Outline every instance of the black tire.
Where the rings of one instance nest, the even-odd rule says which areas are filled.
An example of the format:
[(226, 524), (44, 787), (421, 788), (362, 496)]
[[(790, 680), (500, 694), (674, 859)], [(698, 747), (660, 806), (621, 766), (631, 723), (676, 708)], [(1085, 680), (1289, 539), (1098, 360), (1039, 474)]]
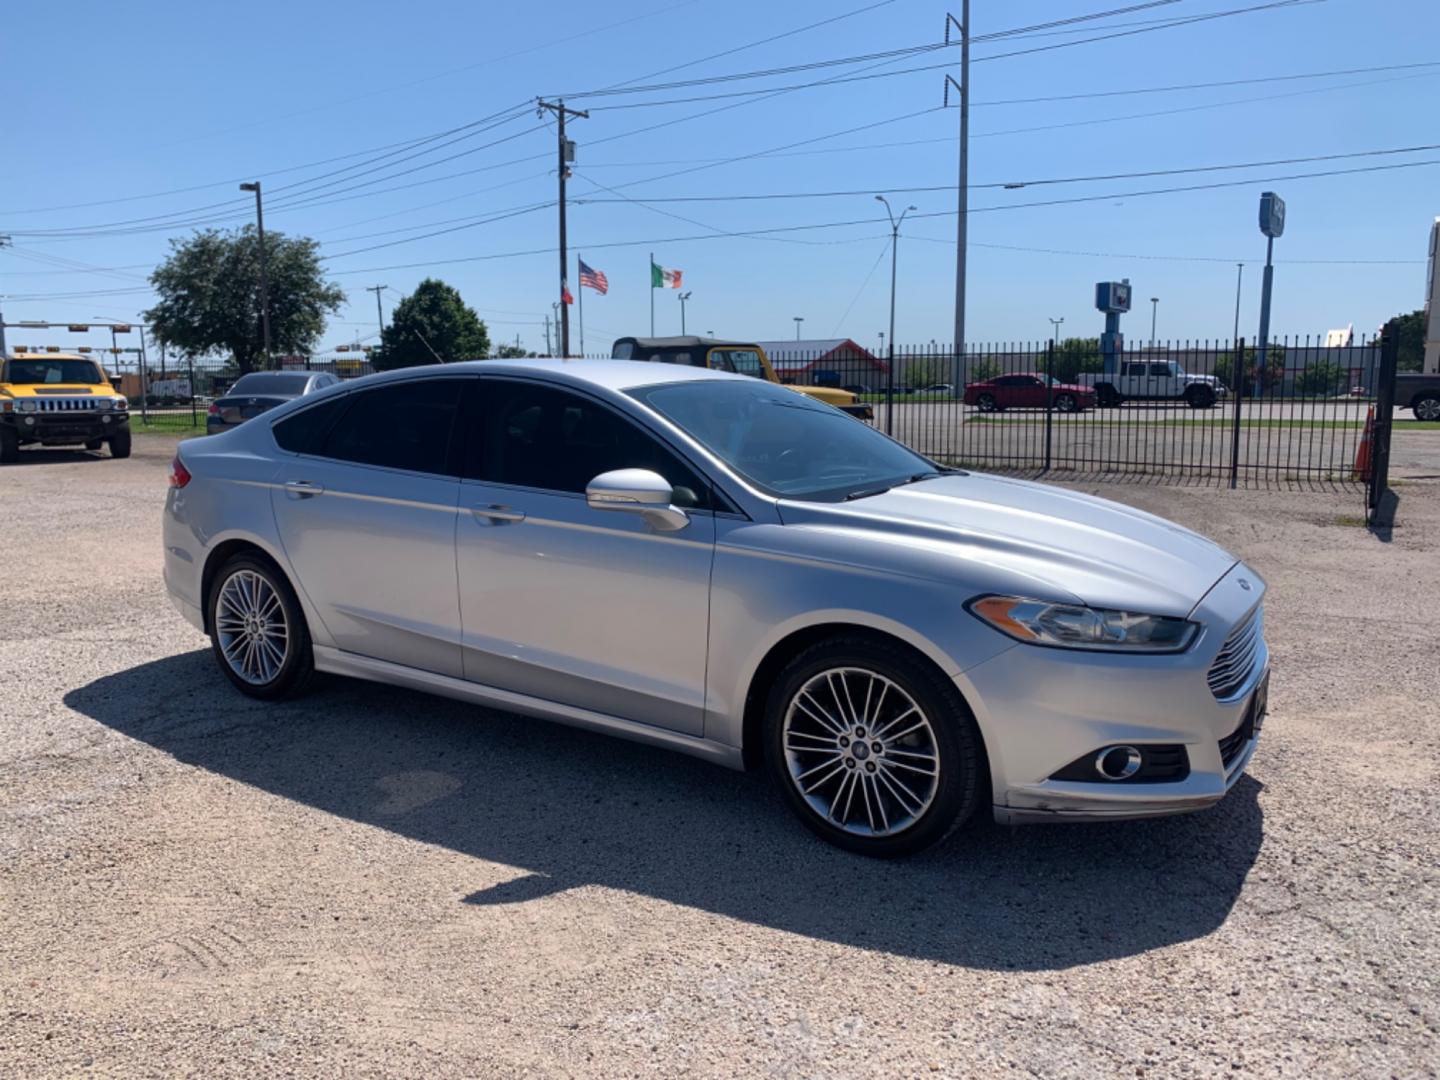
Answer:
[(1416, 396), (1412, 403), (1412, 410), (1416, 419), (1423, 421), (1440, 421), (1440, 393), (1427, 393)]
[(132, 435), (128, 429), (120, 429), (108, 438), (111, 456), (118, 459), (128, 458), (131, 454), (131, 447)]
[[(264, 700), (279, 700), (299, 694), (309, 680), (314, 670), (312, 643), (299, 601), (285, 576), (274, 563), (264, 556), (251, 552), (237, 555), (228, 560), (215, 575), (205, 602), (213, 653), (222, 671), (237, 689), (248, 696)], [(238, 672), (227, 657), (221, 634), (219, 607), (223, 590), (231, 579), (242, 573), (256, 575), (270, 587), (278, 601), (285, 620), (286, 646), (283, 658), (272, 678), (262, 680), (248, 679)]]
[(1000, 412), (1001, 408), (993, 394), (983, 393), (976, 398), (976, 406), (979, 412)]
[(1096, 387), (1097, 406), (1103, 408), (1117, 407), (1121, 402), (1121, 398), (1111, 385), (1102, 384)]
[[(766, 768), (787, 804), (808, 828), (830, 843), (861, 855), (884, 858), (910, 855), (938, 843), (969, 822), (989, 792), (988, 770), (981, 736), (966, 703), (952, 683), (921, 658), (898, 644), (859, 635), (833, 637), (806, 648), (780, 672), (769, 692), (765, 707), (764, 730)], [(811, 680), (840, 668), (890, 681), (917, 705), (927, 723), (939, 769), (928, 804), (909, 824), (887, 835), (866, 835), (843, 828), (814, 808), (799, 791), (786, 750), (786, 718), (792, 703)], [(883, 755), (867, 751), (867, 769)], [(847, 782), (844, 771), (835, 775), (842, 793)], [(813, 751), (821, 755), (844, 753), (838, 749)], [(822, 802), (835, 788), (820, 788)], [(851, 794), (864, 785), (851, 780)], [(877, 792), (881, 790), (878, 778), (872, 781)], [(885, 744), (888, 752), (895, 753), (893, 744)]]
[(18, 433), (7, 427), (0, 427), (0, 464), (11, 464), (18, 461), (19, 453), (19, 446)]
[(105, 439), (93, 439), (88, 441), (84, 444), (84, 448), (88, 451), (97, 451), (104, 445)]
[(1079, 404), (1077, 399), (1073, 394), (1067, 393), (1061, 393), (1056, 396), (1054, 400), (1054, 406), (1057, 411), (1068, 413), (1079, 412)]
[(1216, 395), (1213, 389), (1203, 386), (1192, 386), (1185, 391), (1185, 400), (1190, 407), (1196, 409), (1207, 409), (1213, 407), (1216, 402)]

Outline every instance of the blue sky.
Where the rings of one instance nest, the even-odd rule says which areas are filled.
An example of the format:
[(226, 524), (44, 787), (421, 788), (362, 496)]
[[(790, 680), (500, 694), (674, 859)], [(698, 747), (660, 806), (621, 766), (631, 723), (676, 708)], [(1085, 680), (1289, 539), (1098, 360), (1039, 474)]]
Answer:
[[(940, 107), (945, 69), (887, 75), (959, 59), (950, 49), (768, 78), (588, 99), (581, 92), (614, 85), (686, 80), (900, 49), (940, 41), (947, 9), (942, 2), (659, 0), (619, 4), (303, 4), (253, 0), (242, 9), (165, 2), (40, 4), (22, 1), (7, 8), (6, 167), (0, 191), (0, 232), (15, 235), (0, 257), (5, 320), (133, 318), (149, 299), (143, 278), (190, 211), (243, 224), (253, 212), (235, 183), (257, 176), (266, 184), (268, 228), (321, 239), (328, 271), (351, 295), (322, 344), (375, 335), (374, 284), (386, 284), (385, 310), (429, 273), (456, 285), (499, 337), (538, 348), (557, 287), (554, 207), (474, 226), (469, 220), (554, 199), (554, 134), (522, 102), (563, 93), (593, 114), (570, 125), (578, 146), (569, 223), (571, 249), (610, 277), (609, 296), (586, 293), (586, 350), (605, 351), (616, 335), (649, 331), (647, 257), (684, 270), (690, 331), (761, 339), (793, 337), (797, 315), (807, 337), (848, 336), (872, 346), (888, 322), (888, 227), (872, 193), (955, 184), (958, 114)], [(1264, 0), (1181, 0), (1056, 32), (977, 44), (973, 52), (971, 185), (1234, 164), (1440, 143), (1440, 66), (1195, 89), (1012, 104), (1005, 101), (1436, 62), (1440, 7), (1431, 0), (1324, 0), (1009, 57), (985, 58), (1256, 4)], [(1246, 261), (1240, 332), (1254, 335), (1264, 243), (1255, 223), (1259, 192), (1274, 186), (1289, 203), (1288, 234), (1278, 242), (1274, 331), (1302, 335), (1352, 323), (1362, 332), (1423, 302), (1425, 243), (1440, 206), (1440, 165), (1266, 183), (1287, 174), (1440, 159), (1439, 151), (1219, 172), (971, 191), (969, 324), (971, 341), (1039, 339), (1060, 316), (1066, 333), (1097, 334), (1103, 318), (1091, 308), (1094, 281), (1130, 277), (1138, 299), (1124, 329), (1133, 341), (1149, 336), (1150, 297), (1158, 295), (1161, 338), (1228, 337), (1234, 316), (1236, 261)], [(954, 189), (891, 194), (919, 211), (902, 231), (897, 336), (903, 342), (950, 339), (953, 315)], [(1141, 2), (1134, 0), (973, 0), (977, 36)], [(617, 109), (598, 108), (855, 76), (887, 76), (761, 96)], [(840, 197), (640, 204), (629, 199), (856, 191)], [(515, 119), (403, 151), (396, 145), (515, 108)], [(679, 332), (676, 294), (656, 292), (657, 332)], [(83, 344), (81, 336), (10, 330), (9, 342)], [(829, 24), (698, 64), (693, 61), (824, 20)], [(1237, 186), (1143, 197), (1144, 189), (1235, 181)], [(714, 235), (848, 221), (862, 224), (740, 237)], [(95, 226), (95, 234), (62, 239), (33, 232)], [(1024, 208), (1021, 203), (1093, 197), (1094, 201)]]

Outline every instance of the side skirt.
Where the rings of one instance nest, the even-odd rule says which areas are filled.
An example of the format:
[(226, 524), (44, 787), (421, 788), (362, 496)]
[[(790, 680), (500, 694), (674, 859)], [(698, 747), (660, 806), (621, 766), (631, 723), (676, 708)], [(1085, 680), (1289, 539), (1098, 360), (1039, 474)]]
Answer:
[(737, 770), (744, 769), (741, 749), (609, 715), (545, 700), (485, 685), (370, 658), (325, 646), (313, 645), (315, 668), (319, 671), (398, 686), (568, 725), (676, 751)]

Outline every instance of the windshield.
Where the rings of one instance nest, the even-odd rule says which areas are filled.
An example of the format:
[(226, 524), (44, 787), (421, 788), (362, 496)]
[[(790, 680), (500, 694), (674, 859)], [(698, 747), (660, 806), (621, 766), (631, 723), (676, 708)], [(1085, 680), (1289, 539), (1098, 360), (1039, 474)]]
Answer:
[(228, 394), (278, 394), (299, 395), (303, 393), (310, 376), (306, 374), (260, 373), (251, 373), (240, 378), (229, 390)]
[(640, 388), (629, 392), (682, 429), (755, 486), (773, 496), (816, 501), (842, 501), (880, 493), (893, 486), (936, 473), (936, 465), (857, 420), (786, 388), (764, 383), (699, 380)]
[(764, 379), (766, 375), (758, 352), (752, 349), (713, 349), (710, 353), (710, 364), (712, 368)]
[(13, 384), (79, 384), (93, 385), (105, 382), (98, 368), (92, 361), (73, 359), (28, 359), (24, 360), (12, 360), (7, 363), (5, 380)]

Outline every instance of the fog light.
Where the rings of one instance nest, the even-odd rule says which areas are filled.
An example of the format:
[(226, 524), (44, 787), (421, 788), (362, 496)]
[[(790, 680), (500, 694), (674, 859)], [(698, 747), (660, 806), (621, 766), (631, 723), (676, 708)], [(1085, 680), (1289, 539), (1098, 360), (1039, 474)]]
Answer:
[(109, 425), (112, 421), (112, 417), (109, 415), (105, 415), (101, 418), (103, 423)]
[(34, 426), (35, 422), (35, 417), (27, 417), (23, 420), (27, 426)]
[(1143, 760), (1140, 750), (1132, 745), (1107, 747), (1098, 753), (1094, 762), (1095, 771), (1103, 778), (1112, 781), (1124, 780), (1134, 775), (1141, 767)]

